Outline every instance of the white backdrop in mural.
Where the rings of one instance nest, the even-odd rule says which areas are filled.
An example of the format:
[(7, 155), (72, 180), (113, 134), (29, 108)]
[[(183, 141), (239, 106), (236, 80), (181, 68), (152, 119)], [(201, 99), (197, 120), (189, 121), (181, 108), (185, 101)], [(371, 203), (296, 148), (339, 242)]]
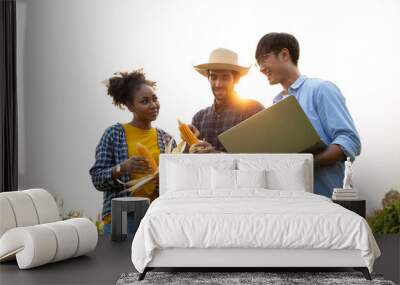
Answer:
[[(256, 42), (266, 33), (275, 31), (292, 33), (299, 39), (301, 51), (299, 67), (304, 75), (332, 80), (341, 88), (362, 139), (362, 153), (354, 165), (354, 179), (361, 196), (367, 199), (368, 210), (378, 207), (385, 192), (400, 185), (399, 171), (400, 157), (400, 115), (398, 111), (400, 103), (399, 67), (400, 59), (400, 1), (222, 1), (106, 0), (41, 0), (29, 1), (17, 0), (18, 34), (19, 164), (19, 180), (21, 188), (42, 187), (64, 198), (66, 209), (83, 209), (88, 216), (95, 217), (102, 204), (101, 194), (92, 187), (88, 171), (94, 160), (94, 149), (104, 129), (116, 122), (128, 122), (131, 118), (130, 114), (113, 106), (100, 81), (109, 77), (115, 72), (143, 67), (149, 76), (158, 82), (157, 92), (161, 102), (161, 113), (155, 124), (178, 138), (176, 118), (190, 122), (194, 113), (212, 103), (212, 96), (207, 80), (193, 70), (192, 65), (206, 61), (211, 50), (218, 47), (231, 48), (239, 54), (241, 64), (253, 65)], [(258, 100), (266, 106), (270, 105), (275, 94), (280, 91), (279, 86), (269, 86), (267, 80), (253, 67), (236, 88), (241, 96)]]

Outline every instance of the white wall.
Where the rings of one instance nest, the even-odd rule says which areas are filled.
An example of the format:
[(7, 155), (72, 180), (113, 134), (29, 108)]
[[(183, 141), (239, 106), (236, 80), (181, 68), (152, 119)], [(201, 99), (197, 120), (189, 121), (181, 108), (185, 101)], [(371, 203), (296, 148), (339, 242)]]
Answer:
[[(94, 149), (104, 129), (115, 122), (126, 122), (130, 120), (130, 114), (113, 106), (100, 81), (109, 77), (113, 72), (143, 67), (149, 76), (158, 82), (158, 92), (162, 109), (156, 125), (177, 136), (176, 118), (189, 122), (196, 111), (212, 103), (212, 96), (207, 81), (192, 69), (192, 65), (207, 59), (209, 52), (216, 47), (228, 47), (237, 51), (243, 64), (254, 63), (254, 51), (259, 38), (267, 32), (283, 31), (295, 34), (301, 45), (300, 68), (303, 74), (332, 80), (341, 88), (362, 138), (363, 150), (355, 165), (355, 183), (368, 203), (369, 211), (380, 206), (380, 200), (386, 191), (400, 185), (399, 171), (400, 159), (399, 109), (400, 103), (399, 66), (400, 60), (400, 2), (396, 0), (378, 1), (225, 1), (103, 0), (34, 0), (18, 0), (18, 75), (20, 155), (20, 188), (40, 186), (64, 197), (66, 209), (82, 209), (93, 218), (101, 208), (101, 193), (95, 191), (91, 183), (88, 170), (94, 161)], [(241, 81), (237, 89), (241, 95), (256, 99), (269, 106), (273, 97), (279, 90), (278, 86), (269, 86), (266, 78), (253, 68), (248, 76)]]

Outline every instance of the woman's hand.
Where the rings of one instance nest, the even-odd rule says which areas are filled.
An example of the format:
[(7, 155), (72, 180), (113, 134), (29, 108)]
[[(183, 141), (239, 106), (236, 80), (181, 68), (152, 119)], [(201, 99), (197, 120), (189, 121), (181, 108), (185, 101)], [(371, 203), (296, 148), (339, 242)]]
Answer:
[(121, 164), (121, 172), (126, 173), (144, 174), (148, 174), (152, 171), (150, 166), (148, 162), (144, 157), (138, 156), (132, 156), (132, 157), (126, 160), (122, 163)]

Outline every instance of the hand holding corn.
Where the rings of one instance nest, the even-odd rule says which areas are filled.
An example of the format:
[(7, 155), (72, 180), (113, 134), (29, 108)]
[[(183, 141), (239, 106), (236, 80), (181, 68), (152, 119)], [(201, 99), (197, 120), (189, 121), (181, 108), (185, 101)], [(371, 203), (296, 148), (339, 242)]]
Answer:
[(199, 138), (200, 134), (199, 130), (194, 126), (190, 124), (187, 124), (187, 125), (194, 135), (198, 138)]
[(179, 119), (178, 121), (178, 126), (180, 133), (182, 139), (190, 146), (191, 146), (199, 142), (199, 140), (193, 132), (192, 129), (196, 129), (198, 134), (198, 131), (194, 126), (189, 127), (189, 125), (182, 123)]
[(146, 174), (151, 172), (151, 168), (148, 162), (144, 157), (138, 156), (133, 156), (121, 163), (121, 172), (124, 173), (129, 173)]
[(199, 141), (199, 142), (191, 146), (189, 150), (189, 153), (215, 153), (217, 152), (211, 144), (205, 141)]
[(155, 173), (157, 171), (158, 167), (158, 166), (152, 155), (146, 146), (143, 145), (139, 143), (137, 143), (136, 146), (138, 151), (140, 155), (146, 159), (151, 170), (151, 173)]

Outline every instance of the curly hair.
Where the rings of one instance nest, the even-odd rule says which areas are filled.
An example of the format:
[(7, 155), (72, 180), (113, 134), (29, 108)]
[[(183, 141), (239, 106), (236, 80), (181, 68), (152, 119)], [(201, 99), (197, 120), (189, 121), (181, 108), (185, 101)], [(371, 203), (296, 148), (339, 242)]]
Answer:
[(122, 109), (124, 105), (126, 106), (132, 102), (136, 91), (137, 91), (143, 83), (154, 88), (156, 87), (156, 82), (146, 79), (145, 74), (142, 69), (138, 69), (131, 72), (116, 72), (113, 77), (109, 78), (107, 84), (107, 94), (113, 98), (113, 104)]

